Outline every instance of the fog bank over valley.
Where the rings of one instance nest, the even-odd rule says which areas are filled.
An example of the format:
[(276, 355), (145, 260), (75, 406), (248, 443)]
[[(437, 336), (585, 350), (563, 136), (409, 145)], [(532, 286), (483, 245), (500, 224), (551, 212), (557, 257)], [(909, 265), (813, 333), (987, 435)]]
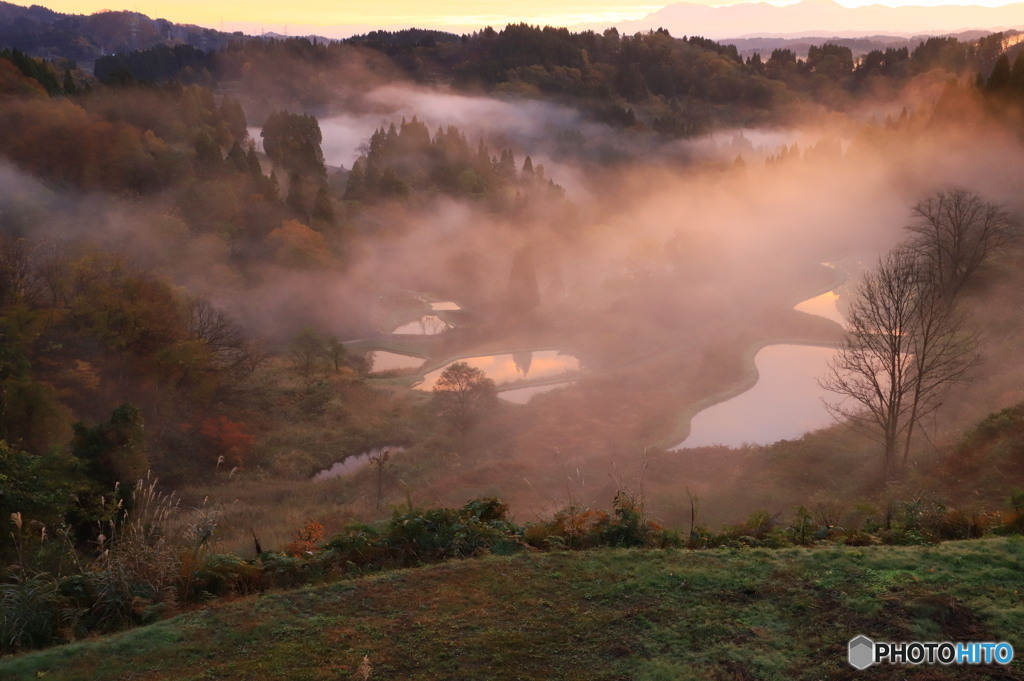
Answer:
[[(966, 194), (1016, 220), (1022, 213), (1024, 58), (1000, 36), (965, 43), (951, 37), (855, 58), (841, 45), (743, 58), (731, 46), (659, 32), (575, 34), (520, 25), (464, 37), (417, 33), (375, 34), (328, 45), (301, 39), (239, 41), (209, 53), (177, 47), (179, 63), (146, 51), (97, 58), (97, 77), (51, 65), (52, 83), (23, 60), (3, 73), (0, 125), (17, 133), (0, 141), (0, 206), (5, 264), (0, 310), (12, 353), (5, 379), (25, 405), (0, 437), (34, 452), (69, 446), (78, 421), (102, 425), (121, 404), (138, 405), (146, 464), (189, 497), (239, 498), (237, 527), (258, 524), (273, 505), (260, 500), (269, 488), (311, 514), (317, 503), (326, 525), (381, 517), (402, 503), (460, 506), (473, 497), (499, 497), (520, 520), (565, 509), (607, 508), (619, 491), (643, 498), (644, 513), (672, 524), (687, 521), (699, 496), (703, 523), (722, 523), (765, 506), (773, 514), (829, 497), (880, 499), (876, 441), (821, 411), (819, 379), (844, 343), (865, 276), (906, 243), (928, 197)], [(905, 460), (946, 467), (961, 435), (981, 419), (1024, 399), (1018, 360), (1021, 244), (1008, 237), (991, 251), (955, 300), (965, 337), (978, 338), (978, 362), (912, 430), (922, 433)], [(793, 379), (800, 372), (763, 364), (796, 348), (803, 377), (742, 408), (747, 389), (770, 390), (757, 372)], [(741, 406), (709, 431), (703, 424), (736, 398)], [(312, 484), (314, 474), (338, 465), (345, 474)], [(920, 484), (915, 463), (894, 484)], [(249, 550), (250, 537), (240, 529), (231, 540)], [(825, 313), (807, 302), (825, 297)]]

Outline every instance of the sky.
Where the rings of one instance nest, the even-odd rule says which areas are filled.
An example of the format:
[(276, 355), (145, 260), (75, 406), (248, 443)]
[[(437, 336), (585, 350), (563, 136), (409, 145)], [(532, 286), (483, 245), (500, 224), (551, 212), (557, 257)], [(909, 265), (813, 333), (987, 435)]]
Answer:
[[(450, 30), (473, 30), (487, 26), (501, 27), (509, 23), (524, 22), (537, 25), (574, 26), (581, 24), (606, 24), (610, 26), (620, 21), (637, 20), (670, 4), (674, 0), (630, 2), (626, 0), (518, 0), (514, 3), (492, 0), (379, 0), (368, 2), (364, 0), (294, 0), (285, 3), (278, 0), (222, 0), (214, 4), (206, 0), (125, 0), (120, 5), (117, 0), (37, 0), (39, 4), (62, 13), (89, 14), (106, 9), (136, 11), (151, 17), (231, 31), (241, 30), (247, 33), (270, 31), (291, 35), (319, 34), (333, 36), (326, 28), (341, 26), (354, 27), (357, 31), (377, 28), (416, 27)], [(965, 4), (995, 6), (1008, 4), (1013, 0), (962, 0), (955, 2), (939, 0), (840, 0), (839, 4), (850, 7), (871, 4), (886, 4), (892, 6)], [(693, 0), (700, 4), (712, 5), (737, 4), (727, 0)], [(773, 0), (771, 4), (790, 4), (785, 0)]]

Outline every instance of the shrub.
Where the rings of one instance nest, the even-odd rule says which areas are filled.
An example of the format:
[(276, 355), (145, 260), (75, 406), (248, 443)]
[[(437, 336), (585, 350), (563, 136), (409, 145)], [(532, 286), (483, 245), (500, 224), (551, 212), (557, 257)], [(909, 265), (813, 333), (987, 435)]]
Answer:
[(313, 520), (309, 520), (300, 529), (295, 532), (296, 539), (287, 546), (284, 551), (288, 555), (295, 557), (305, 554), (310, 555), (320, 550), (319, 543), (323, 538), (324, 532), (324, 528), (322, 524)]
[(67, 637), (65, 633), (75, 621), (77, 614), (68, 601), (60, 592), (56, 583), (49, 575), (41, 574), (32, 576), (15, 575), (12, 581), (0, 585), (0, 652), (8, 653), (23, 649), (43, 647), (64, 641)]
[(676, 546), (681, 543), (677, 533), (669, 532), (656, 523), (644, 518), (641, 507), (634, 497), (627, 492), (619, 491), (613, 499), (613, 514), (597, 509), (580, 509), (573, 505), (556, 512), (550, 521), (528, 524), (521, 530), (522, 537), (529, 545), (543, 549), (561, 548), (584, 549), (601, 546), (634, 547)]
[(491, 552), (492, 547), (502, 543), (504, 549), (508, 548), (506, 540), (518, 532), (514, 525), (501, 519), (508, 513), (503, 504), (494, 499), (469, 501), (462, 509), (440, 509), (395, 511), (387, 526), (385, 540), (400, 564), (407, 565), (468, 556)]
[(1007, 531), (1019, 534), (1024, 534), (1024, 490), (1018, 490), (1011, 493), (1010, 501), (1013, 508), (1013, 515), (1004, 523)]
[(441, 508), (424, 510), (411, 507), (395, 510), (389, 520), (381, 526), (354, 524), (328, 540), (320, 560), (348, 573), (413, 565), (487, 553), (511, 553), (522, 549), (521, 531), (507, 519), (507, 507), (497, 499), (485, 498), (470, 501), (460, 509)]
[(325, 545), (322, 557), (325, 561), (338, 566), (346, 572), (361, 572), (368, 566), (384, 566), (389, 564), (391, 560), (390, 553), (377, 527), (363, 523), (353, 523), (347, 527), (345, 531), (334, 536)]
[(307, 583), (311, 572), (310, 561), (303, 559), (269, 552), (265, 552), (258, 557), (257, 564), (263, 578), (267, 583), (279, 588), (285, 588), (298, 586)]
[(612, 521), (608, 513), (598, 509), (588, 509), (582, 510), (573, 504), (556, 512), (550, 521), (530, 524), (523, 528), (523, 537), (532, 546), (545, 550), (565, 548), (580, 549), (591, 548), (600, 544), (599, 536)]
[(265, 588), (264, 573), (255, 565), (231, 554), (214, 553), (205, 555), (195, 568), (191, 576), (191, 589), (201, 599), (234, 595), (244, 595), (257, 592)]

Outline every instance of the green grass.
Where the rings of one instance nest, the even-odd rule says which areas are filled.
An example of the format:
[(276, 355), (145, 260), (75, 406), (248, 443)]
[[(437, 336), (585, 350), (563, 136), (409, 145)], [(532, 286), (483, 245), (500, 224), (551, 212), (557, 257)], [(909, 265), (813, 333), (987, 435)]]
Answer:
[(1013, 537), (919, 547), (709, 550), (602, 550), (474, 559), (388, 573), (352, 581), (229, 602), (117, 635), (0, 660), (0, 678), (65, 680), (354, 679), (364, 654), (369, 657), (373, 679), (629, 679), (644, 680), (677, 679), (975, 678), (1024, 679), (1024, 666), (1018, 659), (1010, 668), (885, 667), (856, 673), (846, 662), (846, 642), (860, 632), (878, 640), (1008, 641), (1024, 652), (1024, 609), (1021, 598), (1024, 539)]

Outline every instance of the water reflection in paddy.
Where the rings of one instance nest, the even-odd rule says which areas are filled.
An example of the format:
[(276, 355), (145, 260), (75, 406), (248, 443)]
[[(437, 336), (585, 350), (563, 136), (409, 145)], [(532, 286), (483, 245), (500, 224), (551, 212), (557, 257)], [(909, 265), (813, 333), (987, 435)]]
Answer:
[(835, 290), (829, 291), (810, 299), (803, 301), (794, 307), (795, 310), (823, 317), (833, 321), (842, 326), (845, 322), (844, 316), (840, 311), (838, 305), (840, 298), (839, 294)]
[[(794, 344), (766, 346), (754, 356), (759, 378), (754, 387), (744, 393), (699, 412), (691, 421), (690, 435), (675, 447), (696, 447), (714, 445), (738, 446), (746, 443), (767, 444), (783, 439), (797, 438), (809, 431), (830, 425), (833, 420), (822, 399), (836, 397), (818, 386), (818, 380), (828, 373), (828, 361), (837, 351), (832, 348)], [(845, 326), (845, 319), (839, 308), (840, 294), (832, 290), (799, 303), (794, 309), (826, 318)]]
[[(392, 334), (418, 335), (435, 335), (452, 328), (451, 324), (436, 314), (422, 316), (420, 319), (402, 325), (392, 330)], [(432, 312), (458, 311), (462, 309), (457, 303), (450, 301), (429, 302)]]
[(676, 447), (696, 447), (714, 445), (738, 446), (746, 443), (767, 444), (783, 439), (798, 438), (806, 432), (832, 424), (832, 419), (821, 398), (827, 394), (817, 383), (817, 379), (826, 374), (828, 361), (836, 351), (831, 348), (802, 345), (772, 345), (761, 349), (754, 359), (760, 377), (753, 388), (733, 398), (703, 410), (692, 419), (690, 435)]
[[(479, 369), (499, 386), (529, 379), (541, 379), (555, 377), (580, 371), (579, 359), (571, 355), (564, 354), (557, 350), (541, 350), (472, 357), (459, 360)], [(427, 391), (431, 390), (441, 374), (451, 363), (425, 375), (424, 380), (415, 388)]]
[(450, 328), (449, 324), (436, 315), (425, 315), (419, 319), (397, 327), (391, 332), (394, 334), (419, 335), (435, 335), (443, 332)]
[(384, 351), (374, 351), (369, 354), (372, 370), (376, 372), (411, 369), (416, 368), (422, 365), (424, 360), (419, 357)]

